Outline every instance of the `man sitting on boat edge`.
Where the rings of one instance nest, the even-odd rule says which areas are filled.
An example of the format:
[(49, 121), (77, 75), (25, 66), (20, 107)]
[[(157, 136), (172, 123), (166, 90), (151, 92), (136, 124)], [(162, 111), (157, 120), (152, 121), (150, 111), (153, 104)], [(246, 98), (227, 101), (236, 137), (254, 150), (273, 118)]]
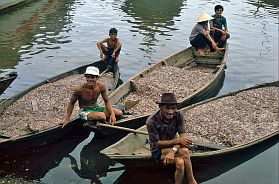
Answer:
[[(175, 95), (172, 93), (163, 93), (161, 97), (161, 102), (157, 102), (159, 105), (160, 110), (155, 113), (148, 118), (146, 122), (150, 143), (152, 156), (156, 162), (162, 161), (166, 165), (174, 164), (176, 166), (175, 177), (175, 184), (182, 184), (185, 171), (187, 176), (188, 182), (190, 184), (197, 184), (197, 183), (193, 175), (192, 167), (190, 158), (190, 154), (188, 148), (193, 142), (187, 137), (185, 127), (185, 121), (183, 115), (177, 109), (177, 101)], [(175, 137), (178, 132), (179, 136)]]
[[(114, 123), (116, 120), (116, 116), (122, 116), (123, 114), (121, 110), (117, 109), (113, 109), (111, 104), (108, 99), (108, 96), (106, 92), (106, 87), (102, 84), (97, 82), (99, 75), (99, 69), (93, 66), (89, 66), (84, 74), (86, 78), (86, 83), (76, 87), (70, 99), (68, 106), (66, 115), (61, 122), (62, 128), (69, 123), (70, 118), (75, 104), (77, 100), (82, 111), (79, 113), (81, 119), (90, 121), (95, 120), (105, 122), (108, 118), (110, 123)], [(99, 106), (96, 101), (101, 93), (103, 99), (105, 103), (105, 107)]]

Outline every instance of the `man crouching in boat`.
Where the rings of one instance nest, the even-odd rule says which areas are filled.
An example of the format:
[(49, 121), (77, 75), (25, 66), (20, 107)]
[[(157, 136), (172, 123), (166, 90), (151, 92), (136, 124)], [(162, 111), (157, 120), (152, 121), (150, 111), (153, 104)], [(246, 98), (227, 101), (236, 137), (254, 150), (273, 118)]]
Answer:
[[(187, 176), (188, 182), (190, 184), (197, 184), (197, 183), (193, 175), (191, 162), (188, 148), (193, 142), (187, 137), (185, 127), (185, 121), (183, 115), (177, 109), (177, 101), (175, 95), (172, 93), (163, 93), (161, 97), (161, 102), (156, 103), (159, 104), (160, 110), (155, 113), (148, 118), (146, 122), (148, 131), (151, 148), (152, 156), (157, 162), (163, 161), (164, 165), (175, 164), (176, 168), (175, 175), (175, 184), (182, 184), (185, 171)], [(178, 132), (179, 136), (175, 137)]]
[[(74, 106), (77, 100), (81, 109), (80, 118), (87, 121), (97, 120), (103, 122), (105, 122), (108, 118), (110, 123), (114, 123), (116, 120), (116, 116), (120, 116), (123, 114), (121, 110), (113, 109), (111, 104), (108, 100), (108, 96), (106, 92), (106, 87), (102, 84), (97, 82), (99, 75), (99, 69), (93, 66), (89, 66), (84, 74), (87, 82), (75, 88), (75, 89), (70, 99), (68, 106), (66, 115), (60, 124), (62, 124), (62, 128), (67, 125), (70, 119)], [(96, 101), (101, 93), (103, 99), (105, 103), (105, 107), (99, 106)]]

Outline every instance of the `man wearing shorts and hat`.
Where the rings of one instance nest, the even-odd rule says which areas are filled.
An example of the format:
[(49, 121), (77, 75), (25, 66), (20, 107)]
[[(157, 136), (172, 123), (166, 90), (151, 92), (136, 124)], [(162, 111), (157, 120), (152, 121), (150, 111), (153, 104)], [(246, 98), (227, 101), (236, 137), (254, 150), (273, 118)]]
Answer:
[[(177, 101), (175, 95), (172, 93), (163, 93), (161, 97), (161, 101), (156, 103), (159, 105), (160, 110), (155, 113), (148, 118), (146, 122), (150, 142), (152, 157), (157, 163), (162, 162), (166, 165), (174, 164), (176, 166), (175, 177), (175, 184), (182, 184), (185, 171), (188, 180), (188, 184), (197, 184), (197, 183), (193, 175), (192, 167), (190, 158), (190, 154), (188, 148), (193, 142), (187, 137), (185, 129), (185, 121), (183, 116), (177, 108)], [(179, 136), (175, 136), (178, 132)]]
[[(77, 100), (81, 109), (80, 118), (87, 121), (97, 120), (103, 122), (107, 119), (113, 124), (116, 120), (116, 116), (120, 116), (123, 114), (121, 110), (113, 109), (111, 104), (108, 100), (108, 96), (106, 92), (106, 87), (102, 84), (97, 82), (99, 75), (99, 69), (92, 66), (88, 66), (84, 75), (86, 79), (86, 83), (76, 87), (70, 99), (68, 106), (66, 115), (60, 124), (62, 124), (62, 128), (67, 125), (70, 119), (74, 106)], [(96, 101), (101, 93), (103, 99), (105, 103), (105, 107), (99, 106)]]

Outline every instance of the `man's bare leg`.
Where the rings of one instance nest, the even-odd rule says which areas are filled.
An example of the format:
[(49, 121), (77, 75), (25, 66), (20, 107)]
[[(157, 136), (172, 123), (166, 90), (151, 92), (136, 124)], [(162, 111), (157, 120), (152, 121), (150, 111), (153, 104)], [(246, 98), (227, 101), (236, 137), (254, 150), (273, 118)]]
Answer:
[(184, 176), (185, 169), (184, 166), (184, 159), (183, 159), (180, 157), (175, 157), (174, 160), (176, 168), (175, 175), (175, 184), (182, 184)]
[(104, 112), (90, 112), (87, 116), (88, 120), (90, 121), (97, 120), (103, 122), (107, 121), (106, 120), (106, 116)]
[(192, 166), (190, 158), (190, 154), (188, 148), (181, 148), (177, 151), (181, 154), (184, 161), (185, 166), (186, 174), (188, 180), (188, 184), (197, 184), (197, 183), (193, 175)]
[(199, 55), (203, 57), (205, 56), (204, 50), (202, 49), (198, 49)]
[(104, 44), (101, 44), (101, 49), (103, 53), (104, 56), (102, 60), (104, 61), (108, 58), (106, 54), (106, 53), (108, 50)]

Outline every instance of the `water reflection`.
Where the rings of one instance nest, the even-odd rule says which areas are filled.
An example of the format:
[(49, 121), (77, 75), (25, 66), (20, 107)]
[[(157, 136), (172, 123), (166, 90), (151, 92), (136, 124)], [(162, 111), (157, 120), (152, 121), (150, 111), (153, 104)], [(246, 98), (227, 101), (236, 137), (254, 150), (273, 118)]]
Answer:
[(49, 49), (60, 49), (60, 44), (64, 44), (70, 42), (67, 35), (59, 34), (62, 32), (66, 32), (72, 29), (67, 25), (71, 23), (72, 16), (68, 13), (75, 0), (61, 0), (63, 1), (55, 0), (45, 1), (30, 3), (29, 7), (25, 7), (14, 12), (1, 15), (0, 20), (0, 56), (1, 54), (0, 63), (0, 69), (4, 70), (5, 69), (14, 67), (20, 60), (30, 59), (35, 55), (43, 52)]
[(102, 137), (98, 137), (94, 136), (90, 143), (89, 143), (83, 147), (80, 153), (80, 167), (78, 166), (78, 162), (73, 156), (69, 155), (68, 156), (71, 162), (71, 167), (73, 170), (80, 178), (85, 179), (89, 179), (90, 183), (94, 183), (98, 184), (102, 183), (100, 179), (107, 176), (107, 173), (122, 170), (124, 170), (124, 167), (110, 167), (115, 165), (115, 162), (107, 157), (99, 153), (100, 151), (106, 147), (116, 141), (115, 140), (115, 139), (119, 139), (121, 137), (114, 137), (112, 140), (111, 138), (107, 139)]
[(155, 46), (155, 42), (159, 42), (156, 38), (156, 34), (161, 35), (166, 37), (168, 36), (172, 36), (170, 32), (178, 29), (174, 26), (175, 22), (174, 18), (180, 16), (180, 12), (183, 5), (184, 0), (175, 0), (177, 1), (169, 0), (163, 0), (165, 1), (157, 0), (146, 0), (142, 1), (134, 0), (126, 0), (120, 8), (130, 17), (134, 19), (126, 18), (123, 20), (134, 25), (132, 27), (131, 32), (138, 32), (144, 36), (142, 45), (146, 45), (150, 49), (152, 49), (151, 46)]
[(275, 10), (274, 12), (274, 8), (278, 8), (278, 4), (279, 5), (277, 0), (248, 0), (248, 3), (253, 5), (257, 7), (259, 8), (257, 9), (262, 8), (266, 9), (270, 12), (268, 13), (274, 14), (276, 13), (277, 14)]
[(75, 149), (78, 144), (88, 137), (89, 133), (88, 131), (84, 131), (84, 129), (76, 129), (76, 132), (71, 132), (65, 135), (64, 139), (62, 139), (58, 142), (52, 144), (45, 148), (38, 150), (32, 150), (31, 153), (27, 153), (23, 155), (3, 160), (3, 156), (1, 159), (0, 170), (0, 176), (10, 175), (12, 174), (19, 178), (23, 178), (33, 180), (39, 180), (45, 176), (50, 170), (58, 166), (63, 159), (71, 152)]

